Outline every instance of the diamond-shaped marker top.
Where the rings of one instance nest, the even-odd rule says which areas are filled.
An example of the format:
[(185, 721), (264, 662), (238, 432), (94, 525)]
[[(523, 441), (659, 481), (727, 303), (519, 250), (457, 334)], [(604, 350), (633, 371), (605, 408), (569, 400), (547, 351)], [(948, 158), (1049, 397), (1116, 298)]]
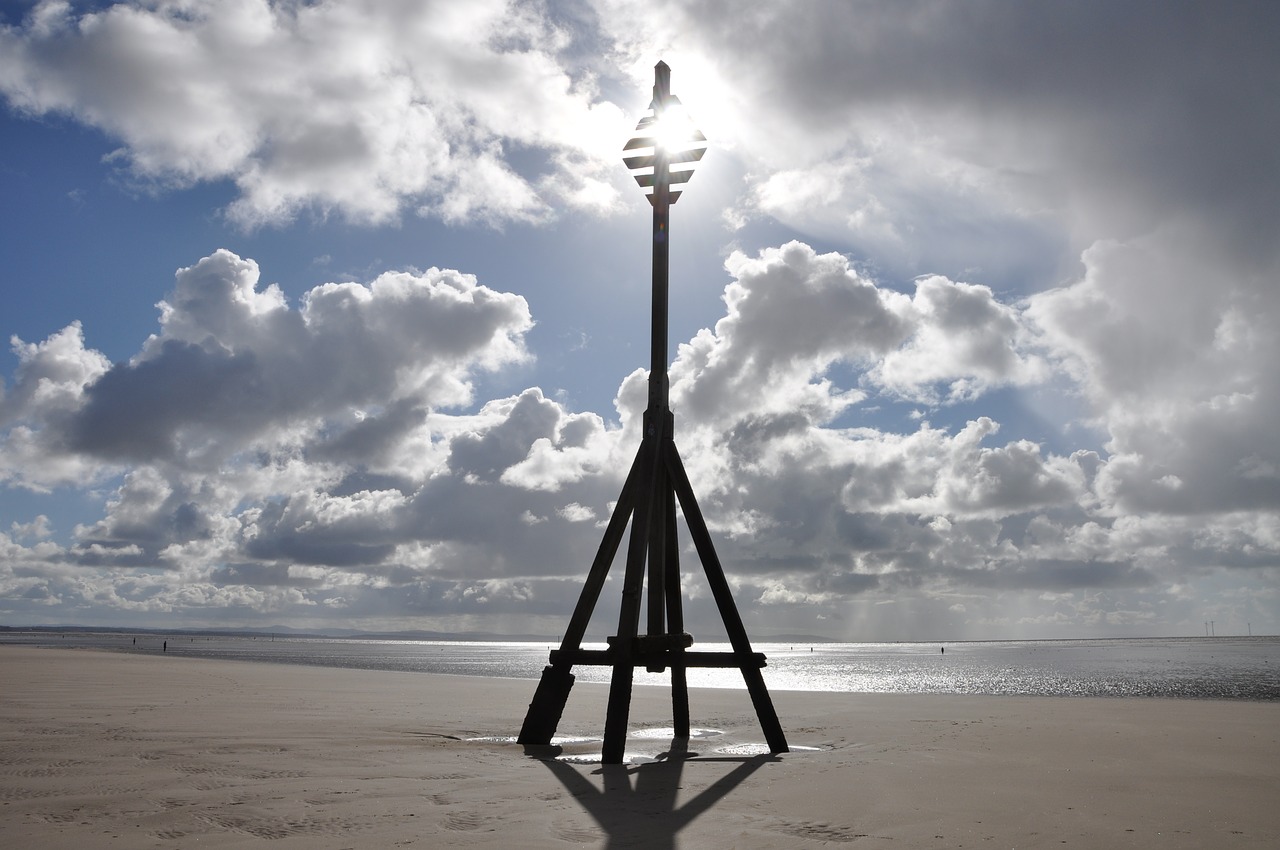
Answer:
[(654, 97), (647, 112), (636, 125), (636, 134), (624, 145), (624, 151), (637, 151), (636, 155), (624, 156), (624, 163), (654, 205), (664, 198), (667, 204), (675, 203), (682, 192), (669, 190), (669, 185), (684, 183), (691, 178), (694, 166), (706, 152), (707, 139), (696, 127), (677, 97), (669, 93), (669, 67), (660, 61), (655, 69)]

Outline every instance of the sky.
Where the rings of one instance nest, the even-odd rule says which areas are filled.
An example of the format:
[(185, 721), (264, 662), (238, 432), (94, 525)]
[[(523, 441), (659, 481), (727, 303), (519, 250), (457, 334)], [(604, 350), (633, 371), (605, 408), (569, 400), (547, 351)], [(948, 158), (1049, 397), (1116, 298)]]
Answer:
[[(139, 0), (121, 3), (6, 0), (0, 7), (0, 332), (0, 624), (470, 631), (557, 636), (565, 627), (639, 441), (649, 359), (650, 207), (622, 164), (622, 147), (648, 105), (658, 60), (710, 146), (671, 217), (671, 398), (678, 444), (749, 632), (867, 641), (1119, 637), (1280, 632), (1280, 192), (1280, 6), (1266, 2), (776, 2), (707, 0)], [(686, 534), (681, 559), (687, 630), (708, 640), (724, 633)], [(599, 601), (589, 635), (613, 634), (620, 600), (621, 558)]]

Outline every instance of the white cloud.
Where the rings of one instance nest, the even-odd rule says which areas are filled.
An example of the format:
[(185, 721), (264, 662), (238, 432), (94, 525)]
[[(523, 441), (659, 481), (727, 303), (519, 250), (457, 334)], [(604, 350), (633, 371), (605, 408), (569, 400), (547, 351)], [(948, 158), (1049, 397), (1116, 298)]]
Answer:
[[(820, 255), (803, 243), (793, 242), (778, 249), (767, 249), (754, 259), (735, 252), (725, 264), (735, 279), (724, 291), (728, 314), (710, 331), (703, 330), (689, 343), (681, 346), (671, 372), (673, 405), (697, 419), (731, 418), (747, 407), (758, 415), (791, 412), (827, 423), (848, 406), (861, 402), (870, 388), (896, 397), (933, 404), (972, 399), (994, 387), (1038, 383), (1050, 376), (1047, 366), (1034, 350), (1035, 342), (1017, 306), (998, 303), (990, 289), (933, 276), (919, 280), (914, 298), (879, 286), (856, 272), (841, 254)], [(864, 387), (836, 388), (826, 374), (838, 363), (866, 367)]]
[[(613, 191), (601, 174), (602, 155), (610, 161), (627, 124), (618, 108), (599, 100), (589, 77), (572, 78), (555, 58), (571, 39), (538, 5), (494, 0), (461, 4), (349, 0), (316, 4), (259, 0), (166, 0), (124, 3), (86, 12), (45, 0), (18, 26), (0, 30), (0, 88), (15, 107), (35, 115), (68, 114), (122, 142), (110, 160), (146, 186), (179, 187), (205, 181), (233, 180), (240, 193), (226, 213), (245, 228), (287, 221), (305, 209), (368, 224), (389, 223), (409, 208), (450, 221), (537, 221), (551, 215), (550, 201), (606, 210), (615, 203)], [(506, 157), (511, 148), (536, 148), (550, 153), (551, 167), (545, 174), (518, 174)]]
[[(259, 289), (258, 265), (222, 250), (177, 274), (175, 291), (161, 304), (160, 329), (129, 362), (109, 366), (101, 355), (86, 348), (77, 323), (40, 344), (14, 343), (20, 359), (16, 383), (5, 399), (0, 466), (9, 482), (30, 487), (92, 482), (121, 468), (127, 471), (98, 522), (75, 529), (76, 543), (64, 556), (88, 564), (177, 566), (185, 558), (216, 559), (230, 556), (242, 545), (261, 550), (266, 558), (287, 557), (290, 540), (315, 548), (364, 535), (373, 542), (352, 544), (329, 559), (378, 562), (396, 546), (395, 529), (385, 525), (423, 477), (444, 468), (449, 450), (433, 450), (431, 409), (469, 403), (471, 374), (525, 359), (522, 336), (532, 324), (523, 298), (489, 290), (467, 275), (434, 269), (420, 274), (386, 273), (369, 284), (327, 284), (314, 288), (294, 310), (274, 285)], [(289, 529), (283, 543), (266, 532)]]
[(596, 513), (590, 508), (580, 505), (574, 501), (559, 510), (560, 515), (572, 522), (586, 522), (596, 520)]
[(712, 331), (704, 330), (680, 348), (671, 370), (672, 405), (680, 412), (702, 421), (731, 420), (747, 408), (761, 414), (797, 410), (820, 421), (828, 421), (861, 396), (855, 391), (842, 395), (820, 376), (836, 361), (863, 360), (896, 346), (909, 332), (906, 314), (908, 299), (894, 292), (881, 290), (856, 274), (839, 254), (817, 255), (809, 246), (794, 242), (780, 248), (765, 250), (755, 260), (735, 252), (725, 264), (735, 279), (725, 290), (727, 312)]
[(11, 534), (14, 539), (29, 539), (42, 540), (51, 536), (52, 530), (49, 518), (42, 514), (37, 516), (32, 521), (27, 523), (11, 522)]
[[(936, 274), (916, 281), (916, 292), (912, 302), (914, 334), (905, 346), (888, 353), (870, 374), (871, 380), (888, 390), (909, 399), (937, 403), (940, 397), (950, 401), (973, 399), (992, 388), (1008, 384), (1021, 385), (1043, 382), (1050, 376), (1047, 366), (1039, 356), (1029, 352), (1032, 340), (1017, 307), (998, 303), (989, 287), (953, 282)], [(945, 397), (938, 391), (945, 384)]]
[[(1244, 510), (1274, 510), (1280, 503), (1280, 455), (1271, 436), (1280, 407), (1280, 383), (1271, 364), (1280, 361), (1280, 346), (1267, 325), (1280, 315), (1280, 300), (1266, 284), (1214, 250), (1201, 235), (1174, 227), (1131, 242), (1100, 242), (1084, 254), (1086, 273), (1078, 283), (1033, 297), (1027, 310), (1051, 350), (1076, 377), (1110, 435), (1111, 460), (1100, 474), (1099, 491), (1116, 512), (1143, 511), (1207, 514)], [(1195, 486), (1170, 487), (1175, 480)]]
[(177, 274), (176, 291), (161, 305), (161, 332), (151, 337), (138, 355), (86, 384), (73, 415), (48, 423), (47, 430), (81, 454), (113, 460), (164, 461), (185, 465), (214, 463), (263, 439), (267, 445), (305, 436), (329, 436), (331, 452), (342, 440), (336, 433), (355, 410), (402, 405), (453, 407), (471, 401), (470, 373), (522, 360), (526, 355), (521, 338), (531, 323), (525, 299), (480, 287), (472, 276), (432, 268), (423, 274), (385, 273), (369, 284), (323, 284), (306, 293), (298, 310), (289, 309), (277, 287), (257, 291), (258, 265), (221, 250)]
[[(660, 54), (676, 68), (676, 90), (746, 179), (727, 217), (741, 224), (771, 217), (813, 239), (729, 254), (724, 316), (681, 345), (671, 373), (678, 441), (744, 608), (777, 624), (827, 623), (863, 635), (911, 616), (981, 629), (1126, 627), (1198, 622), (1200, 601), (1273, 613), (1280, 552), (1277, 351), (1276, 150), (1274, 10), (1228, 2), (1208, 17), (1139, 2), (1016, 7), (1003, 3), (735, 4), (728, 27), (723, 3), (600, 1), (591, 34), (644, 92)], [(0, 537), (0, 597), (63, 612), (96, 601), (123, 611), (260, 613), (334, 607), (350, 622), (433, 616), (564, 616), (638, 442), (646, 375), (625, 376), (615, 402), (620, 429), (595, 412), (573, 413), (538, 389), (475, 400), (475, 374), (522, 362), (531, 319), (525, 301), (453, 270), (389, 273), (366, 283), (324, 283), (293, 305), (249, 261), (221, 251), (180, 272), (156, 333), (129, 361), (112, 366), (73, 324), (40, 343), (13, 342), (19, 367), (0, 400), (0, 480), (17, 487), (101, 487), (104, 514), (59, 544), (29, 515)], [(304, 210), (378, 224), (413, 209), (451, 222), (541, 221), (560, 202), (607, 210), (618, 139), (631, 128), (575, 55), (584, 38), (537, 4), (288, 3), (157, 0), (86, 12), (44, 1), (22, 25), (0, 30), (0, 90), (22, 111), (69, 115), (119, 141), (110, 162), (145, 186), (231, 181), (239, 190), (227, 213), (243, 226), (285, 221)], [(988, 405), (997, 390), (1033, 408), (1037, 393), (1064, 395), (1055, 439), (1035, 443)], [(913, 404), (911, 428), (895, 430), (877, 407)]]
[[(1130, 580), (1229, 563), (1271, 566), (1253, 580), (1273, 582), (1278, 553), (1257, 520), (1274, 513), (1280, 490), (1271, 424), (1276, 420), (1280, 264), (1274, 233), (1280, 210), (1264, 176), (1280, 172), (1280, 153), (1268, 140), (1279, 116), (1275, 54), (1265, 34), (1276, 27), (1276, 10), (1229, 2), (1207, 19), (1156, 3), (1096, 4), (1010, 9), (1003, 3), (849, 4), (784, 9), (762, 3), (738, 4), (727, 28), (721, 3), (606, 3), (604, 18), (641, 79), (658, 55), (716, 73), (693, 87), (716, 88), (716, 115), (749, 176), (733, 221), (768, 215), (897, 275), (944, 271), (921, 279), (910, 311), (894, 310), (908, 329), (882, 349), (847, 348), (789, 373), (786, 394), (763, 393), (764, 412), (737, 425), (738, 460), (783, 475), (802, 465), (818, 495), (770, 482), (811, 518), (795, 527), (797, 541), (821, 533), (830, 488), (817, 473), (850, 445), (830, 433), (810, 431), (815, 411), (872, 402), (849, 393), (888, 393), (929, 405), (980, 400), (993, 388), (1044, 385), (1079, 396), (1068, 440), (1093, 430), (1103, 437), (1060, 459), (1020, 442), (959, 452), (955, 479), (944, 462), (951, 436), (926, 427), (917, 435), (865, 434), (867, 447), (912, 439), (913, 464), (861, 476), (860, 504), (913, 500), (919, 509), (984, 511), (1025, 496), (1076, 544), (1044, 557), (1046, 575), (1071, 576), (1060, 564), (1076, 559), (1076, 581), (1103, 580), (1101, 564), (1116, 564), (1112, 577)], [(744, 385), (769, 389), (755, 355), (781, 373), (788, 367), (761, 342), (720, 363), (711, 355), (730, 346), (707, 333), (682, 353), (712, 391), (743, 375)], [(974, 540), (971, 558), (1035, 564), (1035, 549), (1018, 546), (1017, 523), (1006, 519), (1001, 548)], [(828, 364), (860, 358), (862, 382), (841, 392), (825, 384)], [(726, 494), (747, 488), (722, 460), (697, 464)], [(946, 304), (934, 295), (977, 306), (963, 328), (947, 325)], [(1186, 519), (1198, 528), (1234, 529), (1222, 549), (1202, 543)], [(978, 531), (973, 520), (950, 525), (951, 545)], [(833, 323), (808, 322), (798, 352)], [(900, 561), (911, 557), (911, 541), (891, 537)], [(944, 550), (933, 543), (927, 563), (939, 568)], [(707, 410), (724, 411), (721, 399), (708, 394)], [(697, 399), (685, 378), (685, 409)]]
[(41, 343), (26, 343), (15, 336), (11, 342), (19, 361), (15, 382), (0, 398), (0, 428), (4, 429), (4, 440), (0, 447), (0, 480), (42, 491), (61, 484), (91, 482), (101, 474), (102, 465), (90, 459), (56, 450), (49, 442), (44, 424), (58, 424), (73, 416), (82, 404), (85, 389), (108, 371), (111, 363), (99, 352), (85, 348), (81, 323), (74, 322)]
[(1270, 39), (1277, 12), (1246, 2), (1217, 7), (1211, 19), (1157, 2), (1089, 2), (1010, 9), (1002, 2), (884, 4), (872, 2), (786, 6), (764, 2), (738, 3), (730, 14), (720, 2), (608, 0), (599, 4), (602, 20), (639, 84), (659, 56), (672, 63), (682, 81), (715, 117), (719, 133), (747, 163), (752, 187), (743, 204), (821, 238), (850, 240), (874, 261), (920, 272), (1064, 270), (1043, 252), (1067, 248), (1049, 228), (1065, 228), (1070, 239), (1067, 259), (1099, 238), (1128, 239), (1146, 232), (1154, 221), (1184, 216), (1228, 239), (1238, 253), (1270, 256), (1278, 202), (1256, 177), (1280, 169), (1280, 155), (1270, 141), (1279, 108), (1269, 93), (1278, 79)]
[[(49, 454), (92, 465), (105, 452), (126, 469), (98, 521), (76, 528), (69, 546), (39, 537), (47, 522), (15, 523), (3, 542), (2, 598), (56, 611), (88, 603), (126, 617), (220, 612), (247, 619), (339, 607), (347, 622), (463, 617), (564, 617), (575, 597), (639, 438), (635, 421), (644, 397), (644, 373), (626, 377), (617, 397), (622, 428), (608, 428), (597, 414), (572, 413), (537, 389), (484, 403), (476, 412), (448, 412), (472, 371), (516, 360), (530, 319), (522, 300), (455, 272), (383, 275), (369, 284), (325, 284), (293, 309), (273, 287), (261, 287), (254, 263), (222, 251), (179, 273), (176, 289), (161, 305), (161, 328), (131, 361), (103, 370), (35, 368), (40, 358), (94, 364), (76, 331), (30, 347), (9, 401), (21, 416), (0, 445), (23, 482), (23, 445), (38, 468)], [(793, 243), (752, 258), (731, 257), (725, 318), (683, 347), (673, 372), (678, 443), (745, 612), (794, 629), (818, 616), (879, 624), (880, 601), (912, 599), (960, 622), (1070, 628), (1105, 610), (1119, 624), (1160, 581), (1242, 583), (1280, 558), (1280, 527), (1268, 509), (1206, 513), (1192, 526), (1175, 513), (1117, 513), (1116, 483), (1156, 463), (1137, 446), (1108, 458), (1086, 450), (1062, 457), (1022, 438), (998, 442), (999, 423), (982, 416), (955, 430), (921, 423), (910, 432), (834, 427), (830, 417), (877, 394), (922, 396), (962, 379), (977, 392), (1039, 374), (1040, 362), (1027, 353), (1028, 313), (1037, 316), (1035, 343), (1059, 358), (1077, 357), (1074, 374), (1095, 393), (1087, 336), (1069, 334), (1071, 311), (1050, 309), (1069, 289), (1028, 306), (1004, 304), (985, 288), (932, 277), (909, 298), (852, 271), (843, 257)], [(188, 383), (208, 395), (274, 407), (269, 418), (211, 406), (198, 419), (158, 396)], [(883, 363), (958, 344), (946, 368), (885, 381)], [(113, 436), (103, 409), (138, 418), (151, 438), (130, 442)], [(715, 621), (693, 567), (686, 576), (690, 623)], [(855, 362), (867, 385), (852, 392), (822, 376), (839, 360)], [(248, 365), (209, 385), (205, 358), (243, 359)], [(65, 376), (45, 407), (28, 384), (37, 373)], [(1240, 474), (1266, 481), (1267, 463), (1255, 444)], [(99, 442), (73, 443), (56, 435), (79, 434), (82, 422), (98, 422)], [(332, 351), (360, 358), (363, 380), (348, 379)], [(1167, 598), (1181, 612), (1190, 604), (1182, 591)], [(768, 392), (749, 394), (758, 379)]]

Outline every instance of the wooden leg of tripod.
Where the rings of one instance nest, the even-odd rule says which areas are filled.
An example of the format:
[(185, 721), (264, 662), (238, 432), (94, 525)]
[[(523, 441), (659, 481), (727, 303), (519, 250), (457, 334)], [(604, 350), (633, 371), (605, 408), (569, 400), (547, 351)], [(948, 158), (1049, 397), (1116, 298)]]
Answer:
[[(667, 518), (665, 531), (666, 559), (666, 603), (669, 632), (673, 634), (684, 633), (681, 590), (679, 574), (679, 556), (675, 510), (676, 499), (674, 491), (668, 486), (663, 494), (663, 510)], [(671, 678), (674, 736), (678, 738), (687, 738), (690, 733), (690, 718), (687, 681), (687, 668), (679, 660), (671, 666)], [(678, 660), (684, 654), (683, 644), (673, 650)]]
[[(644, 447), (638, 453), (626, 480), (561, 644), (561, 650), (580, 648), (581, 642), (633, 510)], [(571, 672), (571, 664), (564, 663), (545, 667), (517, 740), (523, 745), (548, 745), (555, 734), (575, 678)]]
[(773, 753), (788, 752), (788, 746), (769, 693), (759, 669), (751, 663), (752, 653), (750, 643), (727, 581), (685, 470), (677, 452), (672, 451), (667, 454), (668, 466), (671, 481), (682, 508), (709, 585), (723, 621), (735, 654), (740, 660), (740, 668), (770, 749)]
[(607, 709), (602, 759), (604, 764), (621, 764), (624, 752), (634, 672), (632, 648), (638, 629), (651, 520), (655, 503), (655, 493), (657, 482), (657, 439), (645, 438), (640, 449), (639, 478), (643, 483), (634, 509), (622, 595), (618, 629), (612, 649), (617, 656), (613, 668)]

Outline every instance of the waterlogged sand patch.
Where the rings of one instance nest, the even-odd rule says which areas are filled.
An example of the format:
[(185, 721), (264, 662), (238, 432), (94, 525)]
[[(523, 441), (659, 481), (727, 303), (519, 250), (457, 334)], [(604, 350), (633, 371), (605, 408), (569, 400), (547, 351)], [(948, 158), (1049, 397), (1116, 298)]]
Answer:
[[(548, 746), (562, 746), (582, 744), (601, 743), (603, 738), (587, 736), (554, 736)], [(518, 736), (475, 736), (462, 739), (471, 743), (485, 743), (518, 744)]]
[[(774, 758), (820, 752), (829, 748), (790, 743), (788, 753), (773, 755), (767, 744), (758, 740), (740, 740), (742, 733), (730, 734), (721, 729), (692, 728), (688, 737), (676, 738), (674, 727), (644, 727), (630, 730), (621, 763), (627, 765), (639, 765), (711, 757), (753, 758), (767, 756)], [(554, 737), (551, 745), (523, 747), (524, 754), (540, 760), (552, 760), (575, 765), (603, 765), (600, 737), (568, 735)], [(475, 743), (515, 743), (517, 738), (508, 736), (485, 736), (465, 739)]]
[[(657, 727), (655, 728), (644, 728), (635, 730), (628, 733), (628, 738), (649, 739), (672, 739), (676, 738), (674, 727)], [(720, 737), (724, 735), (723, 730), (713, 729), (691, 728), (687, 737), (692, 740)]]

